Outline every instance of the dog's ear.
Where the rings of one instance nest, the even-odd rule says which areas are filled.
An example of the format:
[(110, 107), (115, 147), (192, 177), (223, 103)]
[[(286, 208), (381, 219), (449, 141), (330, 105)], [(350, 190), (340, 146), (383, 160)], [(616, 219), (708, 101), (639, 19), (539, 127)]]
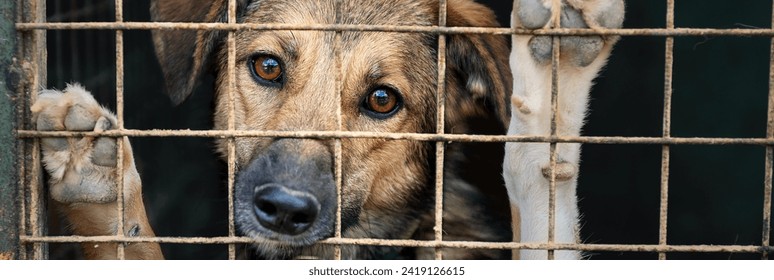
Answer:
[[(199, 78), (207, 65), (217, 46), (225, 33), (221, 31), (205, 30), (157, 30), (152, 31), (155, 50), (164, 76), (167, 93), (175, 104), (180, 104), (191, 94)], [(151, 0), (151, 20), (155, 22), (189, 22), (204, 23), (227, 22), (227, 12), (228, 0)], [(237, 0), (238, 7), (243, 7), (247, 1), (243, 0)]]
[[(508, 62), (509, 50), (506, 36), (496, 35), (466, 34), (447, 35), (447, 71), (448, 83), (456, 84), (465, 92), (456, 92), (464, 96), (453, 96), (452, 103), (460, 113), (469, 115), (479, 115), (484, 114), (494, 118), (507, 127), (510, 116), (509, 100), (510, 96), (512, 79)], [(499, 27), (495, 15), (490, 9), (472, 1), (449, 1), (447, 16), (447, 26)], [(451, 93), (454, 88), (450, 88), (447, 92)]]

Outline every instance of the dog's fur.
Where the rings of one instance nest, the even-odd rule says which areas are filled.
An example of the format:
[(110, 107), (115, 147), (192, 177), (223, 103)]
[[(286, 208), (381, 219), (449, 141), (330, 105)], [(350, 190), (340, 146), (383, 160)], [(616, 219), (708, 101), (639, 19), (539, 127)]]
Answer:
[[(233, 129), (241, 130), (298, 131), (359, 131), (435, 133), (438, 42), (435, 34), (387, 32), (336, 32), (239, 30), (234, 33), (234, 84), (230, 84), (227, 31), (154, 30), (153, 39), (167, 85), (167, 92), (175, 103), (183, 102), (191, 93), (200, 77), (210, 69), (216, 74), (214, 129), (229, 130), (230, 109), (233, 101)], [(303, 255), (332, 258), (332, 246), (315, 243), (334, 235), (337, 194), (334, 179), (334, 139), (292, 139), (238, 138), (234, 140), (237, 174), (235, 189), (235, 219), (241, 233), (254, 239), (258, 258), (291, 258)], [(435, 142), (376, 139), (342, 139), (342, 236), (351, 238), (412, 239), (434, 239)], [(503, 241), (519, 240), (519, 220), (537, 215), (514, 206), (511, 220), (502, 180), (503, 144), (447, 143), (444, 165), (444, 240)], [(510, 78), (505, 37), (492, 35), (458, 34), (447, 35), (446, 104), (445, 133), (503, 134), (510, 123)], [(116, 207), (115, 162), (116, 141), (105, 138), (43, 139), (44, 164), (51, 177), (51, 193), (78, 235), (114, 235), (117, 227)], [(392, 0), (334, 1), (270, 0), (238, 0), (236, 23), (346, 24), (434, 26), (438, 23), (438, 5), (436, 0)], [(73, 85), (61, 92), (45, 91), (32, 109), (39, 130), (106, 130), (116, 127), (115, 118), (79, 86)], [(227, 1), (154, 0), (150, 9), (153, 21), (228, 22)], [(288, 224), (266, 224), (258, 210), (264, 189), (282, 190), (283, 199), (302, 200), (306, 208), (313, 209), (313, 221), (304, 223), (304, 229), (291, 234), (276, 229)], [(124, 188), (127, 205), (125, 231), (126, 236), (155, 236), (144, 213), (139, 176), (134, 166), (129, 141), (123, 141)], [(470, 0), (448, 0), (448, 26), (497, 26), (492, 11)], [(343, 258), (433, 258), (433, 249), (367, 246), (342, 246)], [(404, 97), (399, 109), (391, 116), (375, 118), (361, 106), (366, 95), (386, 86)], [(250, 68), (254, 58), (267, 54), (280, 60), (284, 75), (277, 83), (260, 80)], [(445, 259), (507, 258), (511, 252), (493, 250), (443, 249)], [(128, 245), (126, 258), (162, 258), (159, 246), (150, 242)], [(83, 244), (88, 258), (115, 258), (115, 244)], [(227, 138), (217, 140), (218, 152), (226, 159), (229, 153)], [(524, 99), (513, 100), (516, 109), (524, 113)], [(540, 59), (535, 46), (530, 46), (535, 61)], [(341, 76), (341, 91), (337, 93), (336, 76)]]

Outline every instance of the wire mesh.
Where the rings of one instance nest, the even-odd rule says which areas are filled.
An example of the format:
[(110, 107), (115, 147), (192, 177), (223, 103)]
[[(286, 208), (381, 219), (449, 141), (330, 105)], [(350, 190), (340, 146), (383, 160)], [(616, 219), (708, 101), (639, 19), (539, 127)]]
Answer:
[[(341, 259), (341, 245), (420, 247), (435, 248), (435, 259), (443, 259), (443, 248), (491, 249), (526, 249), (547, 250), (549, 259), (553, 259), (555, 250), (640, 252), (656, 252), (662, 260), (670, 252), (701, 252), (758, 253), (766, 260), (774, 248), (770, 242), (772, 191), (772, 161), (774, 157), (774, 38), (771, 44), (770, 75), (767, 136), (762, 138), (684, 138), (671, 136), (672, 93), (674, 54), (674, 36), (751, 36), (774, 37), (774, 6), (772, 10), (772, 27), (767, 29), (735, 29), (675, 28), (675, 0), (667, 0), (666, 28), (610, 29), (563, 29), (557, 19), (551, 29), (529, 30), (512, 28), (450, 27), (446, 24), (447, 0), (439, 0), (438, 26), (408, 26), (335, 24), (255, 24), (237, 23), (237, 0), (228, 0), (228, 23), (124, 22), (123, 0), (115, 0), (115, 22), (44, 22), (40, 15), (46, 6), (40, 2), (17, 16), (16, 30), (22, 32), (20, 56), (34, 63), (27, 75), (33, 79), (23, 91), (31, 104), (35, 100), (35, 86), (41, 84), (41, 68), (45, 68), (45, 62), (32, 59), (40, 50), (45, 30), (114, 30), (116, 37), (116, 71), (117, 129), (101, 132), (59, 131), (35, 131), (30, 124), (21, 125), (17, 133), (20, 143), (20, 184), (21, 217), (20, 222), (21, 242), (32, 246), (31, 250), (22, 250), (21, 258), (45, 259), (44, 245), (50, 243), (117, 243), (117, 258), (125, 259), (125, 243), (228, 244), (228, 259), (236, 259), (236, 244), (249, 244), (254, 240), (236, 235), (233, 206), (236, 169), (235, 139), (243, 137), (330, 139), (334, 141), (334, 159), (337, 202), (341, 206), (342, 176), (342, 139), (362, 138), (434, 142), (436, 147), (434, 240), (396, 240), (343, 238), (341, 230), (341, 208), (337, 207), (335, 236), (319, 243), (334, 245), (334, 259)], [(663, 137), (571, 137), (557, 135), (557, 115), (559, 88), (560, 37), (569, 35), (648, 36), (665, 37), (664, 96)], [(552, 54), (551, 135), (466, 135), (445, 133), (446, 37), (455, 34), (528, 35), (550, 35), (554, 39)], [(548, 242), (544, 244), (509, 242), (443, 241), (443, 179), (446, 142), (457, 142), (533, 142), (550, 144), (550, 189)], [(557, 147), (558, 143), (605, 144), (613, 145), (636, 144), (661, 145), (661, 188), (658, 245), (634, 244), (555, 244), (556, 178)], [(127, 30), (227, 30), (229, 111), (227, 130), (138, 130), (124, 128), (124, 47), (123, 32)], [(227, 146), (229, 212), (227, 237), (126, 237), (124, 229), (125, 217), (123, 159), (123, 143), (129, 137), (196, 137), (228, 139)], [(235, 58), (235, 32), (243, 30), (299, 30), (333, 32), (335, 37), (337, 116), (337, 131), (249, 131), (236, 129), (234, 112)], [(340, 42), (342, 32), (391, 32), (430, 33), (438, 36), (438, 57), (436, 133), (392, 133), (343, 131), (341, 116), (342, 75)], [(760, 246), (721, 245), (668, 245), (667, 224), (670, 162), (670, 147), (674, 145), (752, 145), (766, 147), (762, 242)], [(117, 209), (119, 220), (117, 233), (113, 236), (45, 236), (41, 226), (45, 221), (41, 187), (38, 142), (42, 137), (113, 137), (117, 139), (117, 163), (116, 183), (119, 189)], [(29, 104), (20, 101), (18, 114), (25, 115)], [(554, 10), (557, 14), (560, 1), (554, 1)]]

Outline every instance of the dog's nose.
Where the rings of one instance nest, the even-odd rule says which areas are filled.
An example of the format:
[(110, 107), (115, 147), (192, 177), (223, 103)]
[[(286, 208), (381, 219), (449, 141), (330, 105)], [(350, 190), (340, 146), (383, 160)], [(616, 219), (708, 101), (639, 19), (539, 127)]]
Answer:
[(261, 225), (271, 230), (282, 234), (297, 235), (307, 230), (313, 223), (317, 217), (320, 210), (320, 205), (316, 198), (310, 194), (305, 192), (292, 190), (284, 186), (276, 184), (267, 184), (255, 188), (254, 203), (254, 209), (257, 219)]

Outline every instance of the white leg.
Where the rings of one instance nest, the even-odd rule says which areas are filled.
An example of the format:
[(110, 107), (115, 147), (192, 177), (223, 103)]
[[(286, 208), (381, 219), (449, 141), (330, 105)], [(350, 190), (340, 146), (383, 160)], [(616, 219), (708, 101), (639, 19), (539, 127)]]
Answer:
[[(551, 107), (551, 37), (513, 36), (512, 52), (510, 62), (513, 75), (512, 115), (508, 135), (550, 135)], [(520, 215), (520, 241), (527, 243), (544, 243), (548, 241), (549, 183), (549, 143), (507, 143), (504, 167), (504, 175), (512, 207), (518, 207)], [(578, 136), (583, 125), (589, 93), (593, 80), (604, 65), (617, 38), (611, 37), (590, 36), (586, 37), (565, 37), (561, 39), (561, 58), (559, 68), (559, 92), (557, 118), (557, 136)], [(557, 144), (556, 184), (557, 188), (555, 243), (578, 243), (578, 215), (576, 189), (580, 149), (580, 144)], [(623, 15), (623, 0), (568, 0), (562, 2), (561, 22), (563, 27), (576, 28), (617, 28), (621, 26)], [(552, 0), (515, 0), (512, 16), (512, 26), (523, 28), (535, 28), (550, 27), (553, 23), (551, 15)], [(521, 250), (520, 259), (547, 259), (547, 250)], [(582, 256), (576, 251), (555, 251), (555, 259), (578, 259)]]

